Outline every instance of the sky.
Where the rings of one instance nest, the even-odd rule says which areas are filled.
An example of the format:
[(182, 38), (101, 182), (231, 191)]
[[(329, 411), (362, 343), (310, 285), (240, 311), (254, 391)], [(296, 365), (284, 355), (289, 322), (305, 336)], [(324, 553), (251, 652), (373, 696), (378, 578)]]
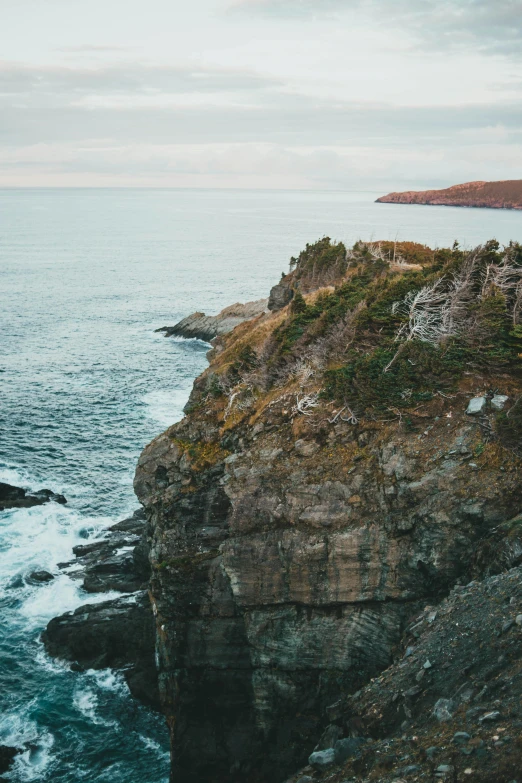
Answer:
[(443, 187), (470, 180), (522, 179), (522, 0), (118, 0), (0, 0), (0, 186), (268, 188), (383, 191)]

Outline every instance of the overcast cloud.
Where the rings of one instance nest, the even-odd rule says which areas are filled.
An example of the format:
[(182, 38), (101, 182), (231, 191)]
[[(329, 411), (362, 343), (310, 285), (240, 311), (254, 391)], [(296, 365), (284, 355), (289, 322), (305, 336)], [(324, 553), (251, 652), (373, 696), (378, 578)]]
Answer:
[(384, 190), (448, 185), (460, 180), (522, 178), (522, 83), (521, 78), (522, 0), (259, 0), (196, 0), (191, 5), (175, 0), (91, 0), (1, 1), (2, 39), (0, 66), (0, 186), (70, 185), (318, 188)]

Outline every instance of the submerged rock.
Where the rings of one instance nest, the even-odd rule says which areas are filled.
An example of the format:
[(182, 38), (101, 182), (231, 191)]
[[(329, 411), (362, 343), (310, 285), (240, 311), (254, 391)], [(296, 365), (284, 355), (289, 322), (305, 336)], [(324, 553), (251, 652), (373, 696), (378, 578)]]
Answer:
[(35, 582), (41, 583), (45, 583), (53, 580), (54, 576), (50, 572), (43, 570), (39, 570), (29, 573), (29, 579)]

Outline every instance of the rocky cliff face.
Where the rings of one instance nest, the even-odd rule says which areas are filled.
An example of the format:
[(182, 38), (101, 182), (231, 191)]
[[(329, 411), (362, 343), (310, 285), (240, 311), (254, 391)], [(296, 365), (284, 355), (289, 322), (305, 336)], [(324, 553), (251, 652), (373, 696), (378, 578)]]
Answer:
[[(344, 278), (336, 288), (293, 298), (291, 305), (238, 327), (215, 348), (209, 369), (196, 381), (186, 418), (153, 441), (143, 452), (136, 471), (135, 490), (147, 513), (152, 571), (151, 596), (156, 623), (160, 694), (171, 732), (173, 756), (172, 779), (178, 783), (279, 782), (305, 762), (329, 720), (327, 709), (390, 665), (410, 616), (443, 596), (458, 581), (477, 569), (479, 544), (504, 521), (515, 516), (520, 507), (520, 458), (506, 440), (506, 415), (517, 423), (520, 382), (513, 364), (480, 368), (461, 357), (448, 376), (448, 340), (427, 357), (414, 339), (398, 345), (387, 319), (402, 319), (392, 301), (412, 288), (421, 291), (433, 269), (394, 274), (375, 248), (359, 246), (345, 257)], [(501, 413), (490, 404), (487, 389), (499, 387), (509, 402)], [(456, 250), (434, 262), (465, 265), (470, 261)], [(484, 393), (475, 415), (467, 414), (469, 398)], [(320, 286), (321, 259), (312, 253), (314, 274)], [(332, 257), (339, 275), (339, 245)]]

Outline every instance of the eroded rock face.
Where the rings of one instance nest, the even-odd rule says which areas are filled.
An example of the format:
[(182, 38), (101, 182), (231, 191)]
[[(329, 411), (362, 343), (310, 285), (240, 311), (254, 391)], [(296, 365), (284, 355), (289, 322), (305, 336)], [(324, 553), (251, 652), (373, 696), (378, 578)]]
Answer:
[[(327, 722), (326, 708), (389, 665), (407, 619), (430, 600), (445, 593), (470, 567), (475, 543), (500, 522), (517, 514), (521, 488), (516, 472), (486, 462), (470, 467), (478, 425), (462, 412), (448, 420), (439, 415), (429, 434), (410, 433), (398, 427), (337, 425), (315, 439), (317, 449), (295, 449), (296, 438), (283, 403), (269, 407), (262, 426), (242, 426), (225, 432), (220, 422), (201, 409), (153, 441), (142, 453), (134, 485), (149, 519), (152, 575), (151, 590), (157, 625), (160, 691), (171, 729), (173, 752), (173, 779), (180, 783), (199, 781), (269, 783), (280, 780), (304, 763)], [(300, 438), (310, 443), (315, 434), (300, 432)]]

